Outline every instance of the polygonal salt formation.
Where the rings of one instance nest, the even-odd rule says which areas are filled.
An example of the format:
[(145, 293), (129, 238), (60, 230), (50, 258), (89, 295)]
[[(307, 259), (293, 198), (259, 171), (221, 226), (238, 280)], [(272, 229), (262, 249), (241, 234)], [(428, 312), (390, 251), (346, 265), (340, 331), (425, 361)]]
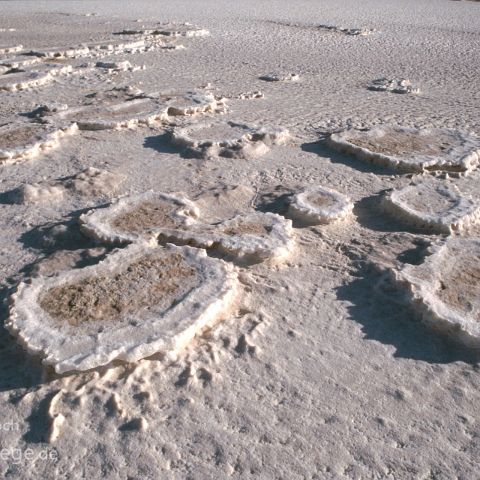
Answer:
[(116, 40), (112, 40), (97, 42), (87, 45), (90, 50), (90, 54), (95, 55), (101, 54), (124, 53), (134, 53), (143, 51), (148, 47), (144, 39), (137, 39), (130, 41)]
[(70, 73), (74, 70), (71, 65), (50, 64), (42, 64), (26, 67), (22, 67), (22, 70), (14, 73), (10, 73), (0, 76), (0, 91), (3, 90), (11, 92), (32, 88), (48, 84), (53, 82), (56, 76)]
[(88, 370), (117, 360), (133, 362), (160, 352), (172, 358), (203, 329), (210, 327), (230, 309), (237, 293), (237, 278), (232, 266), (220, 260), (209, 258), (204, 251), (185, 247), (170, 246), (153, 248), (143, 243), (137, 243), (109, 255), (99, 265), (63, 272), (55, 276), (33, 278), (30, 283), (21, 283), (11, 300), (10, 316), (6, 324), (8, 329), (29, 352), (42, 356), (45, 364), (54, 366), (57, 373)]
[(353, 204), (348, 197), (334, 190), (324, 187), (318, 186), (311, 188), (307, 188), (301, 192), (294, 195), (289, 205), (289, 214), (295, 218), (307, 224), (328, 224), (345, 218), (352, 213)]
[(76, 122), (81, 130), (106, 130), (111, 129), (134, 128), (140, 125), (148, 125), (168, 120), (166, 105), (156, 100), (148, 98), (140, 98), (123, 102), (100, 104), (95, 103), (61, 112), (57, 116), (53, 118), (53, 121), (58, 120)]
[(23, 46), (21, 45), (0, 45), (0, 55), (15, 53), (19, 52), (23, 50)]
[(298, 74), (292, 73), (271, 73), (258, 77), (262, 80), (270, 82), (295, 82), (300, 80), (300, 78)]
[(202, 158), (213, 158), (221, 156), (229, 158), (242, 158), (246, 159), (258, 157), (267, 153), (272, 145), (284, 145), (290, 138), (288, 131), (284, 129), (250, 126), (229, 121), (213, 122), (193, 124), (185, 127), (177, 127), (172, 130), (171, 135), (173, 143), (185, 149), (187, 153)]
[(279, 215), (270, 213), (253, 212), (253, 213), (237, 215), (231, 219), (215, 224), (206, 225), (201, 223), (193, 224), (188, 228), (183, 230), (165, 228), (159, 235), (159, 242), (172, 242), (178, 244), (187, 244), (202, 248), (212, 249), (234, 257), (243, 262), (281, 261), (290, 255), (294, 246), (292, 222)]
[(480, 139), (474, 135), (449, 129), (423, 129), (383, 126), (378, 126), (366, 131), (350, 129), (340, 133), (333, 134), (327, 139), (327, 143), (336, 150), (352, 154), (362, 160), (408, 172), (440, 170), (454, 172), (469, 172), (476, 168), (480, 162)]
[(82, 231), (91, 237), (105, 243), (120, 245), (158, 236), (165, 229), (183, 229), (194, 223), (199, 214), (197, 207), (189, 200), (182, 196), (154, 192), (150, 191), (142, 194), (121, 198), (107, 208), (93, 210), (79, 217)]
[(388, 91), (393, 93), (406, 94), (416, 94), (420, 93), (420, 89), (413, 86), (409, 80), (405, 79), (394, 79), (380, 78), (373, 81), (368, 87), (369, 90), (376, 91)]
[(75, 133), (79, 128), (74, 124), (64, 128), (59, 128), (31, 123), (15, 123), (6, 125), (0, 127), (0, 164), (8, 164), (15, 163), (24, 159), (32, 157), (44, 150), (57, 147), (61, 138)]
[(436, 181), (426, 181), (416, 185), (412, 185), (390, 192), (384, 200), (384, 205), (394, 214), (416, 225), (431, 228), (434, 232), (443, 233), (461, 232), (470, 226), (480, 221), (480, 205), (461, 193), (453, 186), (448, 186)]
[(430, 247), (430, 254), (421, 265), (405, 265), (400, 271), (392, 270), (392, 276), (406, 290), (409, 300), (414, 308), (422, 314), (424, 320), (435, 329), (442, 331), (462, 341), (470, 346), (480, 347), (480, 238), (473, 238), (449, 237), (444, 243)]
[(193, 91), (182, 94), (161, 94), (158, 96), (165, 101), (168, 108), (167, 113), (171, 116), (188, 116), (200, 114), (215, 113), (226, 113), (226, 105), (224, 99), (218, 98), (209, 92), (197, 92)]
[(31, 184), (24, 184), (13, 192), (13, 202), (21, 204), (35, 204), (60, 200), (69, 192), (83, 196), (92, 197), (110, 196), (115, 193), (118, 187), (124, 178), (120, 175), (107, 171), (90, 167), (73, 176), (53, 181), (44, 181)]

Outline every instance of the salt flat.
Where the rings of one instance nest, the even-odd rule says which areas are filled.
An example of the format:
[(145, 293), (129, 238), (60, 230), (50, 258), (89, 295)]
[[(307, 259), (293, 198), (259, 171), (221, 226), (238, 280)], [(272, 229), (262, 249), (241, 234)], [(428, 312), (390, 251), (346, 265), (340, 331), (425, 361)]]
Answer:
[[(477, 217), (472, 215), (465, 228), (432, 228), (432, 222), (418, 221), (429, 215), (464, 219), (443, 200), (444, 184), (474, 212), (479, 203), (480, 9), (478, 2), (439, 0), (244, 1), (80, 1), (0, 1), (0, 85), (23, 85), (0, 91), (0, 125), (5, 139), (0, 151), (16, 152), (19, 161), (0, 162), (0, 272), (3, 326), (0, 332), (0, 471), (3, 478), (90, 479), (472, 479), (478, 477), (480, 380), (477, 329), (480, 290)], [(435, 140), (435, 131), (468, 134), (469, 167), (439, 168), (396, 169), (393, 162), (370, 162), (331, 148), (331, 137), (370, 130), (409, 131), (408, 146), (396, 136), (380, 145), (368, 134), (368, 150), (391, 156), (406, 152), (407, 162), (420, 153), (417, 132), (429, 131), (428, 151), (441, 156), (446, 146)], [(180, 234), (159, 238), (168, 215), (153, 201), (142, 204), (141, 215), (132, 214), (122, 233), (131, 245), (116, 248), (101, 235), (89, 235), (81, 221), (91, 215), (112, 223), (115, 205), (128, 205), (149, 191), (193, 205), (194, 221), (182, 222)], [(340, 221), (305, 221), (294, 208), (303, 192), (315, 192), (316, 207), (323, 207), (327, 190), (347, 206)], [(243, 153), (242, 135), (229, 126), (248, 126), (248, 145), (265, 145), (257, 132), (288, 132), (288, 141), (268, 141), (259, 154), (217, 155), (224, 143)], [(29, 127), (39, 136), (60, 129), (75, 129), (47, 148), (33, 148)], [(369, 89), (378, 78), (409, 83), (414, 95)], [(237, 253), (279, 246), (286, 252), (271, 262), (267, 253), (254, 261), (240, 261)], [(198, 142), (200, 154), (172, 141), (173, 132), (187, 133)], [(87, 116), (91, 125), (110, 125), (110, 129), (76, 129), (74, 124)], [(400, 211), (386, 208), (385, 201), (402, 195)], [(406, 206), (415, 206), (415, 216), (404, 214)], [(143, 253), (162, 259), (151, 265)], [(96, 65), (125, 65), (133, 68), (106, 68)], [(264, 81), (272, 73), (285, 81)], [(44, 58), (31, 52), (56, 52)], [(424, 198), (435, 193), (435, 206)]]

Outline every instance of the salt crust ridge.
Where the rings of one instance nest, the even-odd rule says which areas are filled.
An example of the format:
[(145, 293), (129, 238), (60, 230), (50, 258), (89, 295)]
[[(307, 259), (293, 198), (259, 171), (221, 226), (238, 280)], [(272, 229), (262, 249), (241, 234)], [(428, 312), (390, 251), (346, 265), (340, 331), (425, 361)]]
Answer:
[(134, 211), (146, 203), (156, 204), (155, 202), (171, 204), (172, 210), (170, 217), (174, 222), (178, 224), (178, 228), (185, 228), (195, 222), (195, 220), (199, 215), (199, 211), (195, 204), (185, 197), (180, 195), (173, 195), (148, 191), (148, 192), (121, 198), (117, 200), (108, 207), (101, 209), (95, 209), (81, 215), (79, 219), (81, 230), (87, 235), (100, 242), (115, 245), (123, 245), (137, 241), (141, 239), (147, 240), (158, 236), (165, 227), (160, 225), (142, 232), (135, 233), (126, 231), (115, 227), (112, 223), (120, 216)]
[[(344, 219), (350, 215), (353, 209), (353, 204), (349, 198), (335, 190), (320, 186), (306, 188), (293, 196), (289, 204), (289, 215), (307, 224), (327, 224)], [(315, 201), (311, 201), (313, 196), (319, 199), (319, 205), (315, 205)]]
[[(113, 253), (97, 265), (61, 273), (55, 276), (33, 278), (30, 283), (20, 283), (15, 294), (11, 298), (10, 316), (6, 324), (7, 328), (30, 353), (41, 355), (45, 364), (54, 366), (56, 373), (87, 370), (119, 360), (133, 362), (157, 353), (162, 353), (173, 358), (197, 333), (212, 325), (228, 312), (237, 295), (238, 283), (234, 267), (220, 260), (209, 258), (203, 250), (169, 245), (165, 247), (153, 247), (145, 243), (136, 243)], [(148, 309), (140, 309), (132, 315), (133, 326), (127, 319), (123, 324), (92, 321), (82, 333), (75, 330), (80, 327), (58, 325), (58, 319), (53, 319), (40, 305), (41, 296), (53, 288), (74, 284), (91, 278), (117, 275), (146, 256), (155, 258), (169, 255), (181, 255), (185, 262), (192, 267), (200, 280), (180, 301), (162, 312), (155, 311), (155, 307)]]
[[(18, 147), (0, 150), (0, 164), (6, 165), (16, 163), (25, 159), (38, 155), (41, 151), (58, 147), (62, 138), (76, 133), (78, 129), (77, 125), (74, 123), (69, 126), (61, 128), (50, 126), (43, 127), (43, 130), (37, 139), (32, 140), (23, 145), (19, 145)], [(11, 129), (27, 128), (36, 124), (20, 123), (14, 123), (0, 128), (0, 137), (2, 132)]]
[[(401, 270), (391, 270), (392, 279), (405, 289), (409, 301), (414, 309), (421, 314), (424, 321), (433, 328), (442, 332), (458, 340), (471, 347), (480, 348), (480, 298), (478, 294), (480, 247), (480, 238), (465, 238), (453, 236), (441, 243), (432, 245), (429, 250), (429, 255), (421, 265), (405, 265)], [(440, 295), (446, 295), (447, 299), (442, 299)]]
[(117, 174), (107, 171), (97, 169), (93, 167), (89, 167), (74, 176), (58, 180), (38, 182), (33, 184), (24, 184), (12, 193), (15, 203), (22, 204), (35, 204), (60, 200), (63, 198), (66, 193), (71, 193), (86, 196), (108, 196), (114, 193), (124, 178)]
[[(386, 209), (396, 216), (418, 226), (429, 227), (438, 233), (462, 233), (472, 225), (480, 222), (480, 205), (467, 196), (462, 194), (455, 186), (443, 184), (437, 181), (426, 181), (416, 184), (410, 185), (398, 190), (394, 190), (386, 195), (383, 203)], [(413, 203), (419, 196), (423, 197), (429, 206), (435, 205), (434, 201), (441, 202), (448, 202), (448, 206), (436, 212), (422, 210)]]
[[(242, 158), (246, 159), (259, 157), (267, 153), (272, 145), (285, 145), (291, 137), (288, 130), (279, 128), (260, 127), (227, 121), (219, 122), (213, 121), (172, 128), (171, 137), (173, 143), (185, 149), (187, 153), (205, 159), (218, 157), (237, 158)], [(194, 138), (195, 133), (216, 128), (227, 133), (224, 138), (216, 139), (207, 137), (202, 139)]]
[[(468, 173), (477, 168), (480, 162), (480, 139), (471, 134), (449, 129), (435, 128), (422, 129), (384, 126), (379, 126), (366, 131), (351, 129), (332, 134), (326, 141), (329, 146), (339, 151), (355, 155), (359, 159), (383, 166), (407, 172), (418, 172), (432, 170), (441, 170)], [(440, 145), (434, 142), (423, 146), (432, 149), (433, 154), (424, 154), (412, 152), (408, 154), (400, 155), (376, 152), (364, 147), (356, 145), (355, 141), (375, 144), (376, 141), (391, 137), (394, 142), (397, 133), (417, 138), (419, 142), (430, 137), (434, 139), (443, 136), (455, 142), (446, 149), (440, 149)]]

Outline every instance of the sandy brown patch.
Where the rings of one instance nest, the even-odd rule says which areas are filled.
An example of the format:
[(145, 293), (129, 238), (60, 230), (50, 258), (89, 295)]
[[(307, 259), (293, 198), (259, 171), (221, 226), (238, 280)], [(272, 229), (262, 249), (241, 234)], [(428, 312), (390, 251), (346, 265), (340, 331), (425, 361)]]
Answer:
[(40, 125), (24, 125), (11, 128), (5, 128), (5, 130), (0, 130), (0, 149), (7, 150), (31, 144), (36, 142), (41, 139), (41, 135), (43, 129)]
[(111, 225), (121, 231), (131, 233), (138, 233), (145, 232), (152, 228), (171, 227), (177, 227), (178, 223), (173, 216), (177, 206), (169, 202), (159, 200), (155, 202), (143, 202), (135, 208), (115, 218)]
[[(474, 263), (468, 263), (462, 262), (456, 263), (440, 283), (440, 289), (437, 294), (441, 301), (458, 311), (469, 313), (480, 305), (480, 265), (477, 259), (472, 259)], [(475, 319), (480, 322), (480, 316)]]
[(445, 135), (419, 135), (415, 133), (401, 131), (399, 130), (374, 139), (366, 138), (349, 138), (348, 142), (372, 152), (388, 155), (397, 155), (401, 156), (413, 154), (422, 155), (438, 155), (443, 153), (452, 147), (455, 142), (451, 136)]
[(407, 195), (400, 196), (399, 199), (409, 207), (419, 212), (426, 212), (430, 214), (441, 214), (449, 211), (458, 203), (456, 199), (449, 196), (447, 192), (443, 192), (440, 190), (428, 190), (424, 192), (417, 190)]
[(335, 201), (331, 196), (319, 194), (320, 193), (314, 193), (312, 194), (311, 194), (306, 197), (306, 201), (311, 205), (317, 208), (323, 208), (332, 206), (335, 202)]
[(153, 308), (157, 311), (165, 311), (177, 303), (193, 288), (198, 284), (198, 277), (194, 268), (188, 264), (180, 254), (168, 254), (160, 258), (145, 255), (141, 260), (126, 266), (122, 270), (111, 276), (89, 278), (78, 283), (56, 287), (51, 289), (44, 294), (40, 300), (40, 306), (51, 316), (57, 320), (76, 326), (92, 321), (107, 321), (118, 320), (137, 313), (142, 310)]

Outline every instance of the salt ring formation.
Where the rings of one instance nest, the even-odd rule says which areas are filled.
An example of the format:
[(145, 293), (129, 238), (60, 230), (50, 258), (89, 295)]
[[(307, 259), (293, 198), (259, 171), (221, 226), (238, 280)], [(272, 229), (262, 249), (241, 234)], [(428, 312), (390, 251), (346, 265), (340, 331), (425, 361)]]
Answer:
[(480, 379), (480, 85), (478, 1), (418, 0), (415, 10), (392, 1), (318, 2), (137, 1), (57, 2), (0, 2), (0, 291), (4, 308), (0, 333), (0, 477), (26, 479), (275, 479), (478, 479)]

